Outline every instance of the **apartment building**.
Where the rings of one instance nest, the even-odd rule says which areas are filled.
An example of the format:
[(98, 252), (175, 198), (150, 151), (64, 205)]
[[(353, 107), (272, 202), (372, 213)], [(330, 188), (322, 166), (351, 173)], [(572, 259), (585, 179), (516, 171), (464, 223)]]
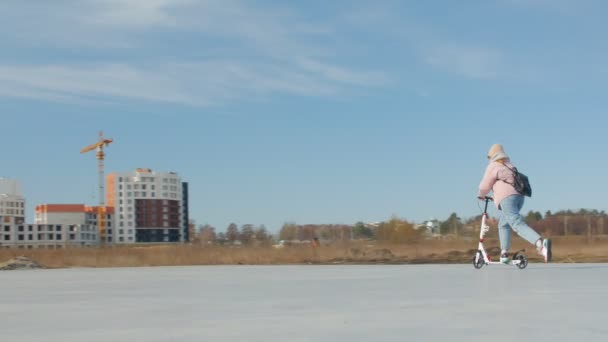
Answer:
[(25, 199), (21, 192), (19, 181), (4, 178), (0, 178), (0, 215), (7, 217), (13, 217), (17, 223), (25, 223)]
[(53, 248), (76, 247), (95, 246), (99, 244), (97, 228), (86, 224), (25, 224), (20, 220), (13, 216), (4, 216), (0, 215), (0, 248)]
[(182, 181), (179, 175), (174, 172), (156, 172), (149, 169), (140, 168), (132, 172), (112, 173), (107, 176), (106, 180), (107, 198), (106, 203), (110, 206), (115, 208), (115, 218), (114, 243), (172, 243), (188, 241), (188, 184)]
[[(42, 204), (35, 207), (35, 224), (51, 224), (74, 225), (86, 225), (99, 230), (98, 210), (98, 206), (87, 206), (83, 204)], [(108, 244), (113, 242), (112, 234), (115, 222), (114, 208), (110, 207), (105, 207), (105, 217), (106, 237)]]

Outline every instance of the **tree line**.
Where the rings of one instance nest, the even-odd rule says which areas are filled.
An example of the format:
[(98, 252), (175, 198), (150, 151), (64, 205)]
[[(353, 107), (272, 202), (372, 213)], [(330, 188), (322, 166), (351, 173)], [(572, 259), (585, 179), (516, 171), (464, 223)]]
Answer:
[[(283, 224), (278, 233), (273, 236), (264, 225), (257, 226), (250, 224), (239, 225), (232, 223), (223, 231), (216, 232), (216, 228), (207, 224), (198, 226), (191, 222), (191, 242), (203, 244), (220, 244), (269, 245), (281, 240), (288, 241), (310, 241), (317, 238), (322, 241), (339, 242), (364, 239), (398, 243), (413, 242), (432, 236), (473, 237), (479, 234), (479, 229), (482, 217), (478, 215), (467, 219), (463, 219), (453, 212), (444, 220), (434, 220), (437, 231), (430, 231), (426, 225), (416, 224), (404, 219), (393, 217), (384, 222), (372, 223), (358, 222), (354, 224), (297, 224), (292, 222)], [(582, 235), (591, 236), (608, 234), (608, 216), (605, 211), (581, 209), (577, 211), (565, 210), (554, 212), (548, 211), (543, 214), (537, 211), (530, 211), (524, 215), (526, 223), (541, 234), (550, 236), (571, 235)], [(491, 226), (490, 235), (497, 235), (498, 217), (489, 217), (487, 223)]]

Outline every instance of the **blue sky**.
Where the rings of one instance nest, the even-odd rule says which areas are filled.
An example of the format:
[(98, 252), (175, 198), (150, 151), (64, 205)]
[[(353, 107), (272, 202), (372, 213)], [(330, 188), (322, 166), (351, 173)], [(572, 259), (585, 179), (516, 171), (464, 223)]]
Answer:
[(33, 220), (33, 207), (40, 203), (96, 203), (97, 181), (95, 156), (78, 154), (80, 149), (94, 141), (100, 129), (115, 141), (107, 150), (106, 172), (127, 171), (139, 167), (178, 172), (191, 186), (191, 215), (199, 224), (208, 223), (223, 231), (230, 222), (261, 224), (276, 232), (284, 222), (309, 223), (348, 223), (385, 220), (393, 215), (418, 222), (431, 217), (445, 219), (454, 211), (465, 218), (480, 213), (474, 195), (487, 162), (484, 156), (491, 143), (502, 143), (515, 164), (531, 178), (534, 193), (523, 211), (592, 208), (606, 210), (606, 115), (608, 75), (608, 24), (604, 19), (608, 4), (601, 1), (530, 0), (464, 1), (233, 1), (145, 0), (84, 1), (41, 2), (3, 1), (0, 7), (0, 98), (2, 157), (0, 175), (20, 180), (27, 199), (29, 220)]

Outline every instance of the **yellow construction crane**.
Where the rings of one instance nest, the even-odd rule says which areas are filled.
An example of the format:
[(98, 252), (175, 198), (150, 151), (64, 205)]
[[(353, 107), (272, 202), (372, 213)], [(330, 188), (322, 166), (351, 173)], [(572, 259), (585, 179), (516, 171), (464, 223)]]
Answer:
[(84, 153), (94, 150), (98, 150), (96, 154), (98, 162), (99, 184), (99, 197), (98, 216), (98, 224), (101, 244), (106, 244), (105, 205), (105, 196), (104, 163), (104, 159), (105, 155), (103, 149), (114, 141), (111, 139), (104, 139), (103, 132), (99, 132), (99, 140), (95, 143), (84, 148), (79, 152)]

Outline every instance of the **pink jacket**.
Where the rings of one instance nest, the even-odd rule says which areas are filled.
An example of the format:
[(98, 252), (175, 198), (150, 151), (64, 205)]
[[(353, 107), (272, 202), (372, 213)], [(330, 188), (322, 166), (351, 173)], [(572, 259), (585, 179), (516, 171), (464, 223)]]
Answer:
[[(515, 194), (519, 194), (511, 184), (514, 182), (513, 172), (504, 165), (496, 161), (490, 163), (487, 167), (479, 188), (478, 197), (485, 197), (492, 189), (495, 206), (499, 207), (501, 201), (507, 197)], [(510, 168), (515, 167), (511, 164), (509, 159), (506, 159), (506, 165)]]

